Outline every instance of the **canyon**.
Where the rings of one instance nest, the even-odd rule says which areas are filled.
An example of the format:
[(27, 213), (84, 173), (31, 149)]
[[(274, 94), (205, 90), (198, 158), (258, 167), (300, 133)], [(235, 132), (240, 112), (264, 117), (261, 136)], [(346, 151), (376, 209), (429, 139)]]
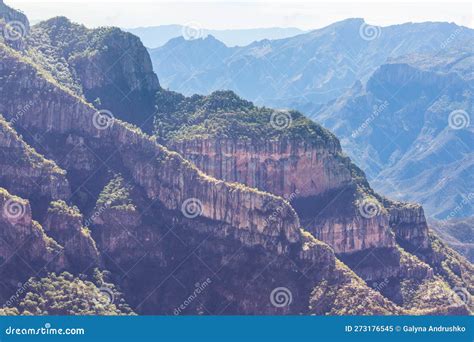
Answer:
[[(129, 313), (128, 306), (137, 314), (173, 314), (186, 298), (207, 279), (213, 280), (199, 298), (191, 303), (182, 314), (460, 314), (469, 314), (473, 307), (460, 299), (459, 288), (472, 295), (473, 265), (450, 249), (428, 228), (422, 206), (386, 199), (371, 188), (362, 171), (344, 154), (339, 141), (333, 134), (295, 110), (283, 113), (267, 108), (260, 108), (230, 92), (217, 92), (207, 96), (185, 96), (163, 89), (152, 70), (150, 57), (138, 38), (114, 28), (89, 29), (58, 17), (33, 26), (16, 14), (28, 29), (21, 41), (8, 45), (8, 37), (0, 37), (0, 129), (0, 181), (2, 209), (12, 202), (20, 211), (18, 222), (9, 215), (1, 217), (0, 268), (6, 283), (0, 290), (4, 302), (14, 293), (15, 285), (33, 278), (35, 282), (59, 281), (84, 286), (98, 297), (105, 281), (97, 274), (106, 272), (117, 300), (104, 307), (92, 302), (92, 312)], [(288, 305), (275, 305), (270, 296), (275, 289), (283, 287), (292, 295)], [(9, 242), (24, 240), (29, 241), (26, 249), (11, 248)], [(292, 123), (286, 127), (274, 127), (279, 114)], [(27, 312), (23, 303), (2, 309)], [(2, 3), (2, 13), (16, 12)], [(13, 15), (2, 15), (7, 23)], [(72, 274), (58, 277), (63, 271)], [(119, 58), (126, 49), (126, 58)]]

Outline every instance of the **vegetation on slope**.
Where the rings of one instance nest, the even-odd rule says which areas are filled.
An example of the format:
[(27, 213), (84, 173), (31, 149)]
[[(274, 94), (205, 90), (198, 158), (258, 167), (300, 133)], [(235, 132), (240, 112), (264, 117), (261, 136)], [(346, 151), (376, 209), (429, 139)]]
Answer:
[(105, 282), (103, 274), (97, 271), (95, 274), (94, 282), (80, 279), (66, 272), (59, 275), (51, 273), (46, 277), (42, 278), (31, 278), (26, 282), (24, 286), (27, 290), (16, 306), (4, 308), (0, 315), (4, 314), (9, 315), (17, 314), (26, 315), (122, 315), (133, 314), (132, 310), (125, 302), (121, 295), (113, 285)]
[(321, 126), (313, 122), (297, 111), (279, 111), (263, 107), (256, 107), (251, 102), (243, 100), (231, 91), (217, 91), (207, 96), (195, 95), (187, 98), (180, 94), (164, 90), (157, 92), (157, 113), (155, 117), (155, 135), (163, 142), (171, 140), (185, 140), (199, 138), (210, 138), (214, 137), (238, 139), (253, 139), (262, 140), (282, 138), (305, 139), (314, 144), (326, 144), (330, 143), (334, 146), (339, 146), (339, 142), (335, 136)]

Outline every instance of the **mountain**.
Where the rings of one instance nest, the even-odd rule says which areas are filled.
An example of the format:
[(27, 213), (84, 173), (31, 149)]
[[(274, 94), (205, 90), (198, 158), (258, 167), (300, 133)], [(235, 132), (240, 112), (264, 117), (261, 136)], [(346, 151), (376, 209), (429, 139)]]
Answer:
[[(282, 108), (295, 108), (310, 114), (321, 105), (343, 94), (358, 80), (365, 81), (374, 70), (390, 58), (415, 53), (434, 53), (472, 38), (472, 30), (452, 24), (431, 22), (421, 23), (410, 23), (385, 27), (376, 27), (365, 23), (363, 19), (348, 19), (317, 30), (284, 39), (264, 40), (252, 43), (246, 46), (223, 49), (220, 45), (204, 38), (193, 41), (177, 38), (172, 40), (163, 46), (150, 51), (154, 68), (163, 86), (188, 95), (195, 93), (206, 95), (216, 90), (225, 89), (233, 90), (243, 97), (260, 104)], [(189, 56), (196, 56), (190, 60)]]
[[(33, 26), (18, 45), (6, 45), (9, 35), (0, 37), (0, 129), (0, 208), (0, 259), (2, 314), (326, 314), (333, 315), (374, 314), (471, 314), (474, 266), (448, 247), (428, 228), (422, 206), (390, 200), (374, 192), (361, 170), (342, 153), (340, 142), (331, 132), (296, 111), (281, 111), (259, 107), (231, 92), (222, 91), (206, 96), (189, 97), (163, 89), (155, 82), (153, 125), (146, 125), (149, 135), (125, 119), (140, 120), (140, 101), (130, 103), (131, 112), (118, 110), (112, 116), (95, 106), (125, 97), (111, 79), (123, 86), (141, 76), (153, 80), (146, 68), (146, 50), (137, 38), (116, 29), (89, 30), (84, 42), (83, 29), (60, 17)], [(86, 89), (105, 91), (104, 101), (89, 101)], [(91, 88), (89, 67), (80, 68), (77, 64), (96, 67), (99, 86)], [(134, 88), (138, 97), (149, 98), (149, 86)], [(122, 63), (123, 47), (129, 47), (128, 56)]]
[[(473, 72), (473, 30), (446, 23), (433, 23), (407, 24), (384, 27), (370, 26), (360, 19), (349, 19), (330, 26), (291, 38), (254, 43), (242, 48), (228, 48), (213, 37), (192, 41), (176, 38), (160, 48), (151, 50), (151, 59), (163, 86), (187, 94), (199, 93), (207, 94), (217, 89), (230, 89), (257, 103), (284, 108), (297, 108), (341, 137), (343, 148), (367, 174), (377, 191), (398, 199), (423, 203), (429, 216), (440, 218), (449, 215), (469, 194), (465, 191), (472, 186), (472, 131), (470, 127), (462, 130), (451, 129), (447, 124), (449, 113), (460, 109), (462, 118), (473, 110), (471, 100)], [(463, 217), (474, 214), (469, 202), (455, 215)], [(417, 79), (406, 85), (412, 72)], [(356, 132), (369, 119), (369, 127)]]
[[(364, 85), (358, 83), (347, 93), (325, 107), (313, 117), (343, 138), (342, 143), (343, 147), (366, 172), (375, 188), (383, 193), (401, 200), (421, 202), (430, 215), (439, 219), (445, 219), (451, 216), (462, 217), (474, 215), (474, 208), (468, 199), (474, 180), (472, 176), (474, 169), (474, 130), (469, 124), (469, 114), (473, 109), (472, 94), (474, 83), (454, 71), (444, 72), (424, 70), (405, 63), (382, 64)], [(472, 57), (471, 53), (464, 55), (458, 53), (459, 60)]]
[(472, 263), (474, 260), (474, 244), (472, 231), (474, 226), (474, 220), (473, 216), (468, 218), (458, 219), (453, 219), (442, 221), (438, 221), (436, 220), (430, 221), (430, 226), (451, 246), (460, 253), (467, 256), (465, 257)]
[(278, 39), (291, 37), (305, 32), (296, 28), (280, 28), (276, 27), (272, 28), (235, 29), (225, 30), (211, 30), (202, 28), (197, 24), (191, 24), (187, 26), (179, 25), (166, 25), (151, 27), (143, 27), (124, 29), (126, 31), (138, 36), (146, 47), (151, 48), (156, 48), (162, 46), (170, 40), (179, 37), (184, 36), (188, 39), (204, 38), (210, 35), (214, 36), (225, 44), (230, 47), (237, 46), (244, 46), (256, 41), (267, 39)]
[(105, 109), (136, 125), (145, 126), (147, 122), (151, 122), (155, 109), (154, 94), (160, 87), (158, 79), (154, 73), (148, 53), (138, 38), (117, 28), (102, 28), (91, 30), (82, 25), (71, 23), (67, 18), (57, 17), (33, 26), (29, 35), (26, 40), (28, 45), (27, 54), (35, 62), (51, 73), (55, 78), (77, 95), (82, 96), (89, 102), (94, 104), (99, 109)]

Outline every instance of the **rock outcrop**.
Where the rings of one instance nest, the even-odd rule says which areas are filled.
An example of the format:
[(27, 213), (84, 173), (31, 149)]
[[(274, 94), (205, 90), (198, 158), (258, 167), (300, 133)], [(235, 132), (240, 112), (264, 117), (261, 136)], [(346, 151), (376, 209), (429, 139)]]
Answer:
[(0, 189), (0, 272), (2, 283), (6, 288), (0, 291), (1, 296), (9, 295), (11, 290), (17, 287), (18, 282), (22, 282), (28, 279), (32, 275), (41, 275), (45, 269), (56, 270), (60, 270), (68, 265), (62, 254), (62, 247), (54, 240), (47, 236), (40, 224), (32, 219), (32, 211), (29, 201), (13, 195), (1, 187)]
[(3, 0), (0, 0), (0, 40), (2, 40), (8, 45), (16, 49), (24, 50), (25, 46), (25, 37), (29, 34), (30, 28), (29, 21), (25, 14), (17, 10), (13, 9), (8, 6), (4, 4)]
[(100, 257), (95, 242), (92, 238), (88, 229), (82, 225), (83, 218), (78, 209), (70, 207), (63, 201), (55, 201), (50, 204), (43, 226), (45, 233), (59, 243), (64, 249), (64, 253), (70, 265), (70, 270), (76, 273), (87, 273), (87, 271), (96, 267), (100, 266)]
[(195, 139), (168, 144), (171, 148), (178, 151), (186, 158), (190, 160), (204, 172), (219, 179), (240, 183), (285, 197), (306, 197), (320, 195), (328, 191), (347, 186), (352, 180), (350, 172), (344, 163), (334, 157), (341, 152), (339, 145), (315, 146), (311, 141), (300, 140), (253, 141), (249, 139)]
[[(11, 192), (27, 198), (35, 198), (47, 203), (52, 200), (64, 199), (69, 198), (71, 193), (69, 183), (66, 177), (66, 173), (63, 169), (59, 168), (55, 162), (45, 158), (25, 143), (23, 139), (9, 125), (2, 116), (0, 119), (0, 185)], [(14, 116), (10, 116), (13, 123), (28, 110), (33, 106), (31, 104), (21, 113), (15, 112)]]
[(78, 95), (83, 95), (88, 102), (93, 103), (100, 109), (106, 110), (116, 117), (143, 127), (147, 130), (151, 128), (155, 108), (154, 97), (156, 92), (160, 87), (157, 76), (153, 71), (150, 58), (146, 49), (138, 38), (117, 28), (108, 28), (88, 29), (84, 26), (71, 23), (66, 17), (57, 17), (40, 23), (32, 27), (30, 36), (28, 40), (29, 56), (46, 69), (57, 79)]

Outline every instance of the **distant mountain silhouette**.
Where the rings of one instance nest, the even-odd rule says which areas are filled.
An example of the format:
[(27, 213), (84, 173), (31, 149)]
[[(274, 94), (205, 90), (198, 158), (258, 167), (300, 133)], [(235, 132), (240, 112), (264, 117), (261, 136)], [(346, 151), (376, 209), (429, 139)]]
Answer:
[(218, 30), (212, 30), (201, 28), (196, 24), (190, 24), (190, 26), (176, 25), (166, 25), (150, 27), (143, 27), (123, 29), (138, 36), (147, 47), (152, 48), (160, 47), (171, 39), (185, 35), (188, 30), (190, 35), (195, 35), (202, 38), (207, 36), (212, 35), (223, 42), (229, 47), (238, 46), (244, 46), (256, 41), (267, 39), (277, 39), (291, 37), (305, 32), (297, 28), (278, 28), (280, 27), (266, 28), (238, 29)]

